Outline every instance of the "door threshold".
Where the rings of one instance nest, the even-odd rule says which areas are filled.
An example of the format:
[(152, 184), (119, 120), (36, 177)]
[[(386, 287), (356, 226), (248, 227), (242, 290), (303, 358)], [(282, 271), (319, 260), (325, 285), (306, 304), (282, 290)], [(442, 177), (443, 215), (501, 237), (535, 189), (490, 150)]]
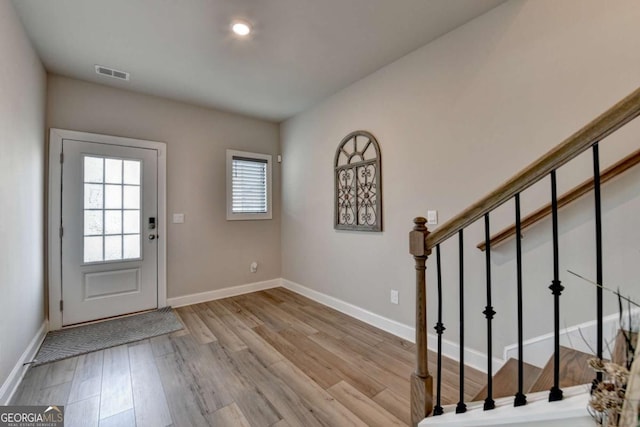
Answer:
[(148, 309), (130, 313), (98, 319), (90, 321), (84, 322), (75, 323), (70, 325), (66, 325), (62, 326), (62, 329), (68, 329), (80, 326), (90, 325), (91, 324), (100, 323), (105, 321), (128, 317), (158, 310), (158, 308), (151, 308), (153, 309)]

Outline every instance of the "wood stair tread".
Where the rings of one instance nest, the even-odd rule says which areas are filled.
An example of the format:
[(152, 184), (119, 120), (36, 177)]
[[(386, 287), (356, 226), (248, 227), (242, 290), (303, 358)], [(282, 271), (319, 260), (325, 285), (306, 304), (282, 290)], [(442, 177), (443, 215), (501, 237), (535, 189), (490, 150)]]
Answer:
[[(518, 359), (510, 358), (493, 377), (493, 398), (513, 396), (518, 392)], [(535, 383), (543, 369), (527, 363), (523, 363), (523, 368), (524, 380), (523, 389), (526, 391)], [(487, 396), (487, 385), (473, 398), (473, 401), (483, 401)]]
[[(591, 383), (595, 376), (595, 372), (589, 367), (588, 360), (595, 356), (566, 347), (560, 347), (560, 388)], [(528, 392), (549, 391), (553, 385), (553, 379), (554, 364), (552, 356), (543, 369), (538, 378)]]

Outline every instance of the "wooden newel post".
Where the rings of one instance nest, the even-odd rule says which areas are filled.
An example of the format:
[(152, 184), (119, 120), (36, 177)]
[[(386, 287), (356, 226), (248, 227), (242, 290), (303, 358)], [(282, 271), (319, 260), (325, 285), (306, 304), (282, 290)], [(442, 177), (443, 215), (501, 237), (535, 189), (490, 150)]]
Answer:
[(409, 235), (410, 247), (410, 252), (413, 256), (415, 261), (416, 279), (416, 348), (417, 365), (416, 370), (411, 377), (411, 422), (414, 427), (433, 411), (433, 380), (428, 371), (427, 351), (426, 300), (426, 261), (431, 252), (427, 247), (426, 241), (429, 231), (425, 225), (427, 221), (424, 217), (418, 217), (414, 219), (415, 226)]

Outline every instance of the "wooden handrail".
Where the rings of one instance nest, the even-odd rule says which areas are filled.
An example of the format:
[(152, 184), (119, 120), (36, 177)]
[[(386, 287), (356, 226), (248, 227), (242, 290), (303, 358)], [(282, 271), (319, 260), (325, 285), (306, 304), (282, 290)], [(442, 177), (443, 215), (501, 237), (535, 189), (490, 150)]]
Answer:
[[(601, 184), (611, 180), (631, 168), (640, 163), (640, 151), (639, 149), (603, 171), (600, 176)], [(593, 177), (583, 182), (579, 185), (573, 188), (558, 198), (558, 208), (561, 208), (573, 202), (593, 189)], [(523, 230), (535, 224), (552, 213), (551, 202), (532, 213), (523, 218), (521, 224), (521, 229)], [(492, 249), (503, 242), (508, 240), (516, 234), (516, 227), (513, 225), (503, 229), (490, 237), (490, 242)], [(486, 245), (484, 241), (477, 245), (477, 248), (484, 252)]]
[(534, 184), (554, 170), (560, 167), (635, 118), (640, 114), (640, 87), (619, 102), (581, 129), (507, 181), (499, 187), (435, 230), (427, 238), (427, 249), (432, 249), (437, 245), (473, 223), (527, 188)]

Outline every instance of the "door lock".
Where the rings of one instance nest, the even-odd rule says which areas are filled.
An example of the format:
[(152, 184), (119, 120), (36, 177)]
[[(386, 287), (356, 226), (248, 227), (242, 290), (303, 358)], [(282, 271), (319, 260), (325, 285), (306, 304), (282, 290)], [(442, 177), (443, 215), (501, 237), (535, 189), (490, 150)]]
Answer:
[(148, 224), (148, 229), (152, 230), (156, 228), (156, 218), (154, 217), (149, 217)]

